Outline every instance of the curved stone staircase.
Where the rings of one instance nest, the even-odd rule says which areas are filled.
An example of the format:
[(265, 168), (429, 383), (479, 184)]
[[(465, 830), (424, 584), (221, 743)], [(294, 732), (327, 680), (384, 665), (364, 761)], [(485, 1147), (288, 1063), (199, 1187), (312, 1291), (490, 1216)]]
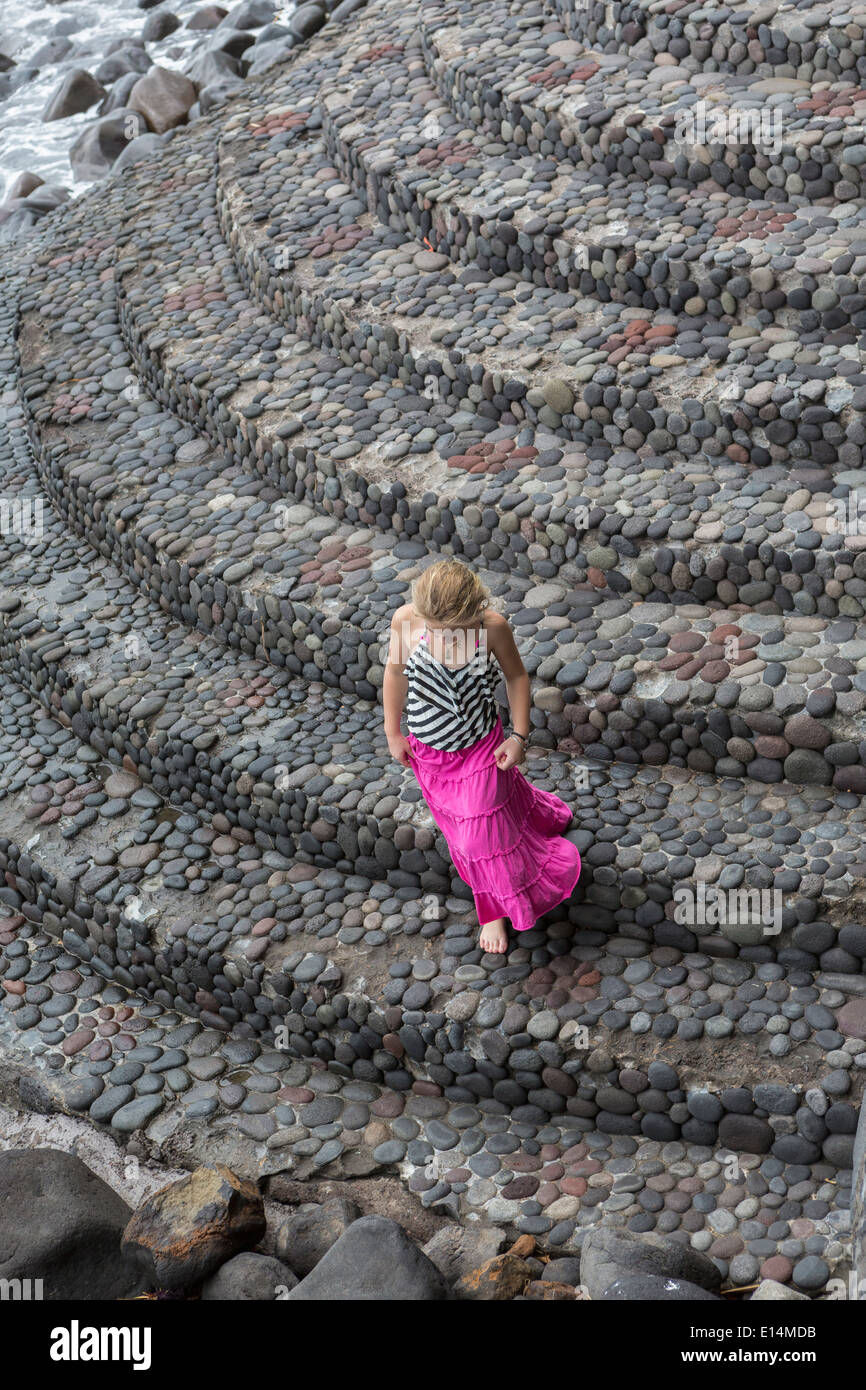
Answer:
[[(866, 789), (866, 546), (848, 516), (862, 486), (866, 232), (863, 189), (866, 29), (807, 8), (589, 3), (379, 3), (320, 33), (230, 105), (177, 132), (166, 148), (45, 221), (3, 266), (0, 651), (4, 680), (0, 783), (0, 1090), (16, 1104), (80, 1114), (175, 1159), (222, 1156), (257, 1176), (399, 1173), (426, 1206), (533, 1234), (550, 1250), (574, 1251), (595, 1224), (673, 1234), (715, 1258), (732, 1289), (772, 1276), (817, 1295), (850, 1261), (853, 1145), (866, 1061), (863, 793)], [(534, 687), (528, 775), (572, 804), (584, 871), (576, 896), (495, 958), (476, 947), (470, 897), (412, 778), (388, 757), (379, 701), (388, 621), (424, 564), (450, 554), (472, 563), (511, 622)], [(759, 915), (706, 913), (719, 898), (763, 905)]]

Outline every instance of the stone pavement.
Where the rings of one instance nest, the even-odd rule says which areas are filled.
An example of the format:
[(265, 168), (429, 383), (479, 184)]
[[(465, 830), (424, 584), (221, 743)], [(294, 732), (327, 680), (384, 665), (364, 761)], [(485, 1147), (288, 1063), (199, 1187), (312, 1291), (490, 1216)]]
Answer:
[[(246, 1174), (398, 1173), (425, 1206), (503, 1226), (570, 1254), (593, 1226), (676, 1234), (740, 1285), (764, 1274), (815, 1294), (849, 1258), (852, 1151), (866, 1063), (863, 810), (866, 686), (862, 332), (865, 261), (861, 72), (866, 28), (809, 7), (605, 5), (381, 2), (334, 24), (154, 154), (48, 218), (3, 264), (0, 591), (3, 729), (0, 753), (2, 1073), (22, 1104), (68, 1111), (191, 1158), (218, 1144)], [(381, 727), (382, 639), (415, 574), (443, 554), (470, 562), (512, 624), (534, 686), (529, 776), (570, 803), (584, 871), (576, 896), (495, 958), (475, 946), (471, 900), (411, 777), (390, 760)]]

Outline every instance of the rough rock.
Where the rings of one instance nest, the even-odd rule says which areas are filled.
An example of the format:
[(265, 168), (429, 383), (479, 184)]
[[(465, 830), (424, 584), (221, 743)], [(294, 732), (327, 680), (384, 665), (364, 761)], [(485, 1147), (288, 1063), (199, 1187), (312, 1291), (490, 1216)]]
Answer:
[(49, 100), (42, 114), (42, 122), (48, 122), (61, 119), (88, 110), (106, 95), (106, 89), (86, 69), (76, 69), (65, 77), (57, 90)]
[(581, 1279), (592, 1299), (597, 1299), (617, 1279), (637, 1274), (646, 1274), (675, 1279), (685, 1279), (712, 1292), (717, 1292), (721, 1284), (721, 1275), (715, 1264), (705, 1256), (672, 1239), (657, 1235), (637, 1236), (626, 1232), (597, 1228), (588, 1233), (581, 1250)]
[(749, 1301), (811, 1301), (808, 1295), (772, 1279), (763, 1279)]
[(205, 1279), (232, 1256), (255, 1245), (263, 1236), (266, 1224), (262, 1199), (255, 1183), (239, 1179), (230, 1169), (220, 1165), (214, 1168), (199, 1168), (189, 1175), (156, 1191), (137, 1208), (123, 1234), (123, 1250), (164, 1289), (193, 1285)]
[(144, 138), (147, 132), (139, 128), (145, 123), (139, 112), (127, 109), (121, 109), (101, 118), (86, 128), (72, 146), (69, 153), (70, 163), (76, 178), (86, 180), (98, 178), (109, 171), (134, 138)]
[(154, 65), (133, 87), (128, 98), (129, 109), (142, 113), (152, 131), (161, 134), (183, 123), (197, 96), (196, 86), (189, 78), (178, 72)]
[(452, 1283), (469, 1274), (502, 1252), (507, 1239), (500, 1229), (488, 1227), (462, 1227), (455, 1224), (450, 1224), (441, 1228), (423, 1247), (423, 1252), (437, 1267), (445, 1279)]
[(532, 1267), (524, 1260), (512, 1253), (505, 1253), (496, 1256), (462, 1276), (456, 1285), (455, 1292), (459, 1298), (483, 1301), (499, 1301), (511, 1299), (522, 1293), (525, 1286), (532, 1278)]
[(301, 1278), (309, 1274), (319, 1261), (362, 1213), (353, 1202), (340, 1198), (334, 1198), (329, 1201), (294, 1213), (277, 1231), (275, 1246), (276, 1254)]

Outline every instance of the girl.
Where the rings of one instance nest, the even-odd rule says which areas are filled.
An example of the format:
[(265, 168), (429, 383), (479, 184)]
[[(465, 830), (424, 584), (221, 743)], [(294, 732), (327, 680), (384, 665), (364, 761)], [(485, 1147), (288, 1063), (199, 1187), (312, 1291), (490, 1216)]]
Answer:
[[(488, 591), (475, 573), (458, 560), (443, 559), (430, 566), (411, 585), (411, 602), (400, 607), (393, 616), (383, 692), (385, 731), (390, 752), (403, 766), (411, 766), (433, 817), (445, 837), (459, 875), (472, 888), (481, 931), (479, 944), (486, 953), (506, 951), (506, 917), (517, 932), (531, 929), (537, 918), (571, 895), (582, 868), (578, 849), (561, 835), (573, 817), (567, 805), (554, 794), (536, 788), (518, 771), (529, 735), (530, 681), (506, 619), (490, 608)], [(504, 676), (514, 730), (505, 737), (494, 694), (500, 675)], [(405, 700), (408, 732), (404, 738), (399, 728)]]

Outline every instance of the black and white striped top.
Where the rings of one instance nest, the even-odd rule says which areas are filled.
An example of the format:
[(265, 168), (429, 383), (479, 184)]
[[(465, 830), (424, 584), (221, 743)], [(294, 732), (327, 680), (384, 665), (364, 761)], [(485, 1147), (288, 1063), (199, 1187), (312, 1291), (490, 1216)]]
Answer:
[(457, 668), (449, 667), (433, 658), (429, 650), (426, 628), (404, 666), (408, 682), (405, 710), (408, 731), (431, 747), (444, 751), (456, 751), (474, 744), (489, 733), (496, 723), (498, 712), (495, 692), (501, 672), (484, 645), (477, 644), (473, 658)]

